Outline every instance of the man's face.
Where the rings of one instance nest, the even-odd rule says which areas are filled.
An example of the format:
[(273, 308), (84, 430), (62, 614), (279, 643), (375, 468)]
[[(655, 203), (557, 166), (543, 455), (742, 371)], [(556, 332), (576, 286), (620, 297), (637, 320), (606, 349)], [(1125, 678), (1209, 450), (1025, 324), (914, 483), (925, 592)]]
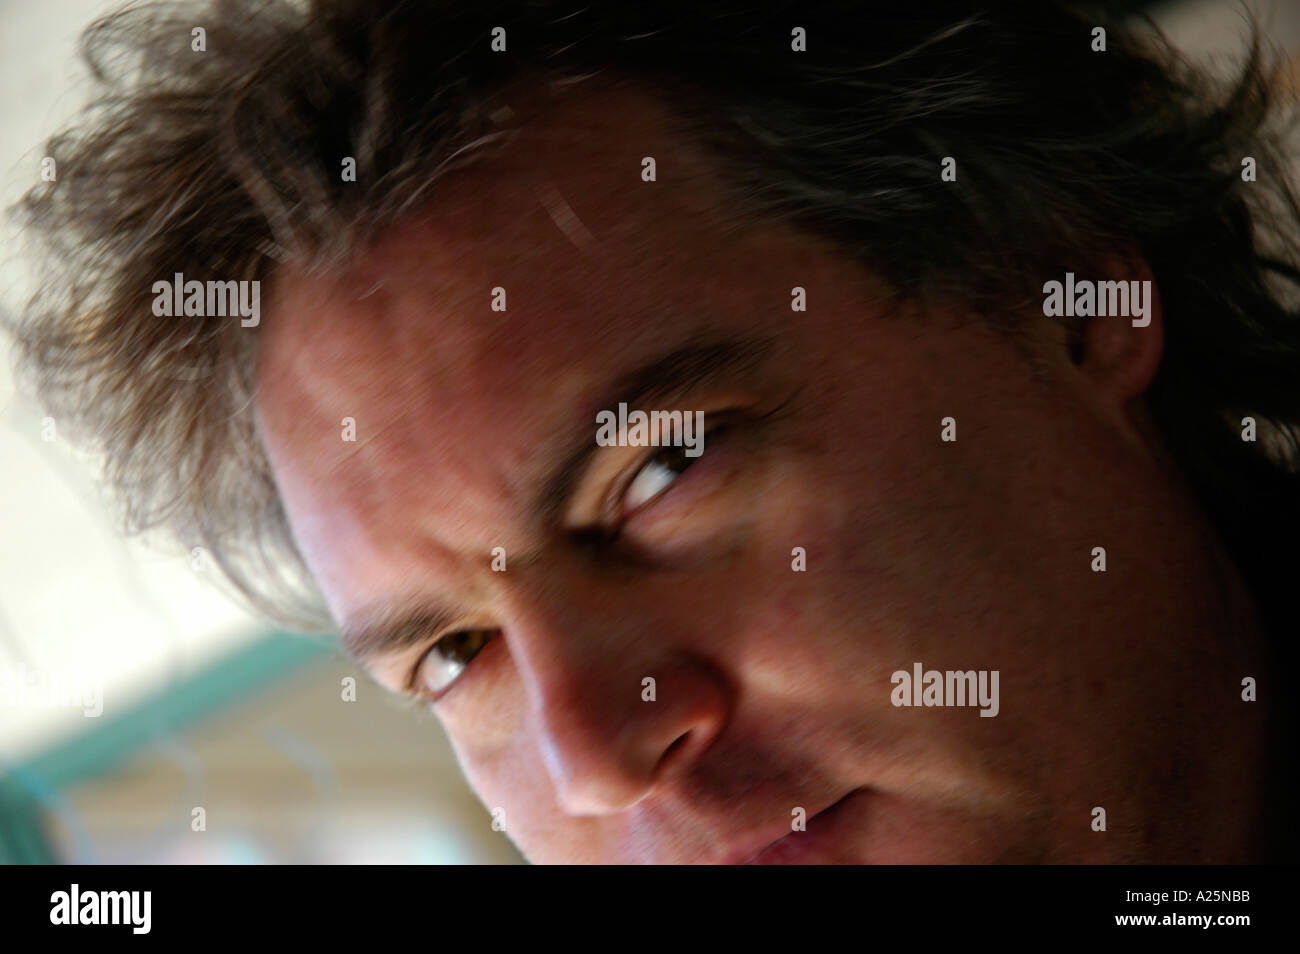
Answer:
[[(429, 694), (475, 790), (533, 862), (745, 861), (776, 840), (760, 861), (1117, 861), (1174, 851), (1195, 838), (1169, 828), (1171, 798), (1192, 818), (1222, 791), (1201, 752), (1231, 722), (1203, 699), (1222, 690), (1223, 650), (1200, 630), (1203, 605), (1181, 591), (1203, 568), (1188, 552), (1185, 509), (1119, 404), (1074, 364), (1050, 318), (1019, 347), (958, 309), (889, 311), (881, 287), (828, 244), (782, 226), (728, 229), (714, 167), (671, 126), (656, 99), (628, 89), (576, 89), (539, 112), (507, 153), (453, 174), (438, 186), (427, 216), (385, 237), (344, 281), (284, 272), (264, 324), (257, 410), (295, 537), (341, 628), (385, 687)], [(597, 447), (596, 413), (627, 407), (705, 412), (704, 454), (692, 459), (658, 447)], [(999, 709), (893, 705), (894, 672), (998, 670)], [(1092, 571), (1096, 546), (1108, 550), (1108, 572)], [(1109, 813), (1108, 833), (1092, 830), (1096, 806)], [(956, 419), (956, 441), (941, 440), (943, 417)], [(794, 287), (806, 289), (807, 310), (791, 310)], [(657, 181), (642, 181), (645, 156), (656, 159)]]

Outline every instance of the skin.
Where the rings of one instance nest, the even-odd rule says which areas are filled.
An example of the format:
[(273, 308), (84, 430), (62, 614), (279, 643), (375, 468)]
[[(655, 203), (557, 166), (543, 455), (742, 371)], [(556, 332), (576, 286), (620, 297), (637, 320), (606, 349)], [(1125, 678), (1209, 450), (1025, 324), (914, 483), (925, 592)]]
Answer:
[[(429, 207), (361, 255), (348, 275), (326, 278), (285, 267), (274, 283), (262, 330), (257, 417), (296, 539), (347, 642), (379, 683), (401, 693), (442, 636), (481, 628), (492, 636), (433, 705), (478, 796), (532, 862), (742, 862), (785, 835), (762, 862), (1232, 862), (1250, 857), (1264, 743), (1258, 709), (1240, 702), (1240, 677), (1260, 672), (1260, 642), (1238, 579), (1153, 438), (1139, 399), (1160, 362), (1162, 316), (1141, 330), (1118, 318), (1091, 322), (1081, 355), (1070, 356), (1062, 321), (1028, 313), (1016, 342), (956, 306), (890, 307), (882, 284), (826, 242), (779, 225), (731, 226), (717, 170), (653, 94), (624, 83), (587, 84), (515, 102), (519, 136), (505, 151), (456, 172), (431, 193)], [(618, 496), (660, 448), (595, 447), (595, 411), (617, 408), (616, 379), (678, 350), (746, 341), (739, 362), (710, 352), (685, 387), (631, 407), (704, 410), (706, 424), (729, 423), (656, 499), (625, 513)], [(1000, 671), (1000, 713), (983, 719), (976, 708), (893, 706), (891, 673), (925, 669)], [(366, 627), (438, 607), (454, 615), (414, 622), (397, 648), (357, 643)], [(539, 508), (556, 468), (572, 449), (590, 451), (566, 492)], [(658, 182), (641, 182), (641, 157), (657, 157)], [(808, 311), (790, 311), (793, 286), (808, 289)], [(957, 418), (957, 441), (940, 441), (942, 417)], [(507, 289), (508, 311), (490, 310), (493, 287)], [(1107, 572), (1091, 571), (1094, 546), (1107, 548)], [(342, 418), (356, 419), (356, 441), (340, 439)], [(1093, 831), (1093, 807), (1106, 808), (1107, 831)], [(792, 570), (792, 548), (805, 548), (807, 571)], [(492, 548), (505, 547), (506, 571), (493, 571)], [(807, 831), (791, 832), (795, 809), (807, 812)], [(655, 678), (656, 701), (642, 701), (644, 678)]]

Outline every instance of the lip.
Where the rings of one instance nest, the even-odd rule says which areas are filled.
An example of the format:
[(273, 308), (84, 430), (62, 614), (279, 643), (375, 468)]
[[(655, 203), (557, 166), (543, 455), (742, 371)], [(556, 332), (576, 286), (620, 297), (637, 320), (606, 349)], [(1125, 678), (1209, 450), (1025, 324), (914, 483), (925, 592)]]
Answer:
[(733, 862), (749, 865), (786, 864), (816, 864), (826, 849), (841, 841), (841, 836), (853, 825), (868, 789), (862, 788), (851, 791), (807, 819), (807, 831), (788, 831), (774, 840), (759, 843), (757, 848), (738, 853)]

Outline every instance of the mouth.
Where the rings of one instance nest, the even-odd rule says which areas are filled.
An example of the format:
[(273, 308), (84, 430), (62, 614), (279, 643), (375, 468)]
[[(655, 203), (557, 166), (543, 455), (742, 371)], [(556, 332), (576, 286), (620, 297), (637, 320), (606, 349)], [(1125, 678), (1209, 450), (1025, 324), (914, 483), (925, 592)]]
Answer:
[(866, 789), (855, 789), (807, 819), (806, 830), (792, 830), (773, 841), (768, 842), (746, 857), (742, 864), (751, 865), (790, 864), (818, 864), (835, 847), (842, 845), (844, 836), (859, 818), (862, 803), (870, 792)]

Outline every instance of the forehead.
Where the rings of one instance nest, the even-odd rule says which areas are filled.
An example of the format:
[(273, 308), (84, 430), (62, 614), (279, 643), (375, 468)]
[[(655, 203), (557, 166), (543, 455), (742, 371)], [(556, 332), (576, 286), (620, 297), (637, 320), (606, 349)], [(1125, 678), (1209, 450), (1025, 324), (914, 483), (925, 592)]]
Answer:
[[(752, 282), (730, 287), (716, 280), (716, 264), (701, 257), (701, 246), (727, 231), (722, 194), (709, 162), (679, 129), (659, 98), (638, 88), (607, 84), (573, 88), (558, 94), (526, 94), (511, 111), (517, 130), (505, 149), (435, 182), (420, 213), (391, 230), (357, 258), (345, 276), (325, 278), (284, 269), (273, 283), (260, 350), (263, 390), (288, 377), (314, 377), (326, 391), (344, 376), (359, 394), (370, 383), (391, 394), (397, 385), (422, 387), (437, 377), (440, 389), (478, 389), (486, 379), (500, 392), (502, 363), (531, 378), (561, 368), (574, 381), (585, 366), (605, 366), (609, 351), (649, 350), (726, 321), (732, 304), (750, 303)], [(642, 181), (643, 161), (649, 157), (657, 163), (657, 181)]]

